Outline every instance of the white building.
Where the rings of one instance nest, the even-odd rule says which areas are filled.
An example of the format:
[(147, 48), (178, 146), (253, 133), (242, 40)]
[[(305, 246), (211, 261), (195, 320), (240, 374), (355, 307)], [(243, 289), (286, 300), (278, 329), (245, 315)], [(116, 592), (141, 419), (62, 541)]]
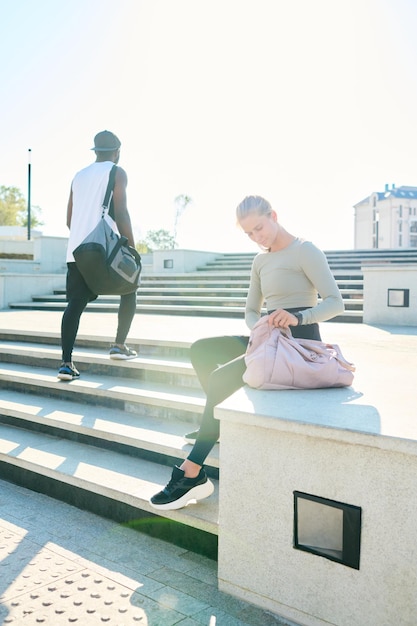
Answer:
[(385, 185), (385, 192), (374, 192), (365, 199), (354, 205), (355, 212), (354, 225), (354, 249), (385, 248), (417, 248), (417, 187), (405, 186), (398, 187)]

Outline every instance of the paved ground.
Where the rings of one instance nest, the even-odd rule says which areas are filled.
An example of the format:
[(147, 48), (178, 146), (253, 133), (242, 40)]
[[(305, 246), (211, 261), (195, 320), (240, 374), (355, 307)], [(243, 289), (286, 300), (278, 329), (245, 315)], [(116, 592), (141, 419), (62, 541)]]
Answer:
[(277, 625), (283, 623), (257, 608), (219, 592), (216, 577), (216, 562), (63, 503), (0, 480), (0, 623), (33, 626), (43, 624), (54, 626), (77, 624), (81, 626), (104, 625), (124, 626), (136, 624), (143, 626), (202, 626)]
[[(0, 624), (47, 625), (75, 624), (89, 626), (94, 624), (164, 626), (179, 624), (183, 626), (237, 626), (247, 624), (262, 626), (285, 623), (250, 605), (217, 591), (216, 563), (205, 558), (52, 499), (0, 480)], [(417, 344), (417, 327), (403, 328), (380, 328), (354, 324), (328, 324), (322, 325), (323, 340), (339, 342), (346, 357), (360, 365), (359, 380), (363, 380), (376, 364), (389, 366), (398, 381), (411, 380), (410, 369), (416, 364)], [(192, 341), (198, 337), (221, 334), (245, 333), (246, 329), (242, 320), (136, 315), (130, 335), (131, 339), (163, 337), (180, 341)], [(24, 312), (0, 311), (0, 328), (30, 329), (59, 333), (61, 314), (53, 312)], [(115, 314), (85, 313), (81, 321), (80, 334), (113, 338), (116, 322)], [(401, 392), (394, 386), (394, 392), (401, 403)], [(386, 390), (392, 396), (393, 386)]]

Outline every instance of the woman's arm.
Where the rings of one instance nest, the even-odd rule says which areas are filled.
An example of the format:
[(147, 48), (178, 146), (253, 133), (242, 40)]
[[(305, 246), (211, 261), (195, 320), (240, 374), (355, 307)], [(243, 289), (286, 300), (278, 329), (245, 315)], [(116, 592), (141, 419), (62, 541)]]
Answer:
[(248, 291), (245, 308), (245, 321), (250, 330), (261, 317), (261, 311), (264, 301), (264, 297), (262, 293), (259, 274), (256, 268), (256, 256), (252, 264), (249, 288)]
[(73, 199), (72, 190), (72, 186), (71, 188), (69, 198), (67, 206), (67, 213), (66, 224), (68, 228), (69, 230), (71, 226), (72, 215)]
[(301, 262), (303, 270), (319, 294), (321, 300), (316, 306), (302, 310), (303, 324), (307, 324), (323, 322), (343, 313), (344, 309), (344, 305), (342, 297), (334, 277), (331, 271), (325, 254), (311, 242), (304, 242), (301, 251)]

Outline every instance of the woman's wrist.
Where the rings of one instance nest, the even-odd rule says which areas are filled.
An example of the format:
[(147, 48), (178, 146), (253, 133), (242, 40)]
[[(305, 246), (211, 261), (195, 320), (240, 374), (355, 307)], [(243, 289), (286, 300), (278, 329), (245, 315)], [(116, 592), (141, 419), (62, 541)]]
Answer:
[(303, 316), (301, 312), (297, 312), (292, 314), (295, 316), (298, 322), (298, 324), (300, 327), (303, 323)]

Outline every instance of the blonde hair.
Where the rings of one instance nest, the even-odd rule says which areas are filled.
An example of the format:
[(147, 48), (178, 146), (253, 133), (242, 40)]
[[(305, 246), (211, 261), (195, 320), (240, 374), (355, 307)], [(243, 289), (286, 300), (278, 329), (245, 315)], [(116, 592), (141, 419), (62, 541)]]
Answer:
[(238, 222), (242, 219), (253, 213), (257, 213), (259, 215), (263, 215), (270, 216), (272, 212), (272, 208), (270, 204), (267, 200), (260, 196), (248, 196), (236, 207), (236, 218)]

